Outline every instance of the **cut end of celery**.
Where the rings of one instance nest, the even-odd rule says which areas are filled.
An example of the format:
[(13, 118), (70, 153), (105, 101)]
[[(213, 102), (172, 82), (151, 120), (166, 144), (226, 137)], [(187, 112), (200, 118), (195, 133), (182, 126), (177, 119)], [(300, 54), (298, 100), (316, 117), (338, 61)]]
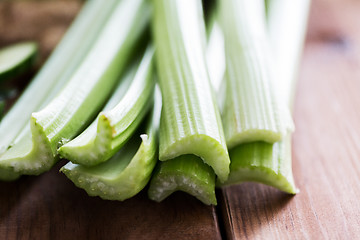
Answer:
[(17, 174), (22, 175), (38, 175), (44, 172), (49, 170), (55, 163), (57, 159), (52, 151), (50, 143), (45, 134), (42, 128), (36, 123), (36, 120), (33, 116), (31, 119), (31, 134), (30, 131), (21, 138), (21, 140), (13, 146), (0, 156), (0, 168), (4, 169), (8, 169), (8, 171), (12, 171), (15, 176)]
[(233, 185), (249, 181), (262, 183), (276, 188), (282, 191), (292, 194), (296, 194), (298, 190), (295, 185), (291, 165), (291, 139), (289, 135), (284, 141), (273, 144), (262, 142), (243, 144), (230, 151), (231, 164), (230, 167), (231, 171), (228, 180), (224, 183), (218, 185), (221, 186)]
[(80, 135), (78, 137), (59, 148), (58, 151), (62, 158), (65, 158), (72, 162), (72, 163), (79, 164), (86, 166), (94, 166), (108, 160), (108, 152), (111, 151), (111, 143), (113, 139), (113, 129), (108, 118), (101, 112), (94, 125), (93, 124)]
[(212, 169), (201, 161), (201, 159), (193, 155), (184, 155), (177, 158), (164, 162), (159, 162), (152, 178), (148, 192), (149, 198), (155, 201), (160, 202), (176, 191), (183, 191), (195, 197), (207, 205), (216, 205), (217, 203), (215, 192), (215, 175)]
[(130, 142), (119, 152), (108, 161), (94, 167), (87, 167), (71, 163), (71, 161), (59, 170), (64, 173), (76, 186), (83, 189), (91, 196), (98, 196), (103, 199), (112, 200), (118, 200), (122, 201), (133, 196), (142, 190), (150, 179), (150, 176), (156, 162), (156, 144), (154, 139), (151, 139), (144, 135), (141, 136), (142, 142), (139, 148), (139, 141)]
[(212, 167), (215, 173), (218, 177), (221, 182), (225, 182), (228, 177), (230, 171), (229, 167), (230, 161), (227, 150), (223, 145), (214, 139), (206, 135), (200, 134), (196, 134), (181, 139), (170, 145), (165, 149), (161, 147), (161, 142), (160, 145), (160, 160), (162, 161), (169, 160), (182, 155), (189, 154), (193, 154), (201, 158), (207, 164)]

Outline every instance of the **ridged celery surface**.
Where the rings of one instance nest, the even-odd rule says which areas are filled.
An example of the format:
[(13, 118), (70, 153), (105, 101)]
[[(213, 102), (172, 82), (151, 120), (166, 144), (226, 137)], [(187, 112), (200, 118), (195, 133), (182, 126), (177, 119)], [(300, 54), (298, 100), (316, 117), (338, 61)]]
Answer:
[[(148, 192), (149, 199), (159, 202), (170, 196), (173, 192), (180, 191), (188, 193), (208, 205), (216, 205), (217, 204), (215, 192), (215, 181), (216, 177), (213, 170), (198, 157), (194, 155), (182, 155), (184, 156), (177, 157), (168, 161), (158, 162), (157, 167), (155, 168)], [(206, 57), (210, 78), (215, 91), (219, 89), (222, 81), (225, 68), (224, 41), (219, 24), (215, 21), (211, 21), (208, 34), (208, 44), (206, 50)]]
[(119, 2), (103, 29), (99, 35), (100, 37), (92, 47), (89, 53), (62, 90), (47, 106), (40, 111), (32, 114), (30, 122), (31, 129), (31, 133), (26, 134), (11, 148), (0, 156), (0, 168), (22, 174), (37, 175), (47, 170), (57, 161), (57, 148), (78, 134), (98, 112), (113, 90), (120, 74), (122, 72), (136, 42), (144, 31), (150, 16), (150, 9), (146, 0), (124, 0)]
[(16, 75), (21, 74), (25, 71), (32, 67), (36, 59), (38, 48), (36, 43), (32, 42), (21, 42), (8, 46), (4, 48), (0, 49), (0, 81), (6, 80), (16, 76)]
[(76, 186), (83, 189), (91, 196), (99, 196), (104, 199), (115, 200), (124, 200), (133, 196), (142, 190), (149, 180), (157, 160), (157, 134), (161, 108), (161, 97), (155, 99), (155, 105), (145, 134), (141, 134), (141, 142), (139, 137), (135, 135), (124, 147), (109, 160), (96, 166), (90, 167), (74, 164), (70, 162), (64, 166), (61, 170)]
[(204, 27), (201, 0), (154, 0), (153, 26), (156, 51), (157, 68), (159, 75), (159, 82), (163, 98), (163, 108), (161, 116), (159, 159), (163, 161), (187, 154), (193, 154), (202, 158), (204, 162), (213, 168), (220, 181), (225, 181), (229, 173), (229, 158), (217, 105), (210, 83), (205, 60), (205, 40), (206, 36)]
[(40, 110), (43, 107), (62, 89), (64, 85), (73, 74), (92, 46), (97, 38), (100, 31), (106, 22), (117, 3), (119, 0), (108, 0), (107, 4), (103, 4), (103, 0), (91, 0), (86, 3), (76, 19), (47, 61), (7, 114), (5, 115), (0, 124), (0, 154), (4, 152), (10, 147), (19, 141), (22, 135), (26, 134), (25, 132), (21, 133), (25, 127), (29, 132), (29, 121), (32, 112)]
[[(278, 67), (278, 77), (276, 85), (280, 90), (281, 87), (281, 99), (288, 104), (292, 109), (293, 87), (295, 80), (303, 45), (304, 39), (310, 0), (298, 0), (294, 1), (278, 0), (271, 0), (269, 6), (269, 21), (268, 21), (271, 39), (271, 43), (276, 54), (276, 67)], [(295, 186), (292, 173), (291, 154), (291, 135), (288, 135), (283, 141), (272, 144), (261, 142), (257, 142), (240, 145), (230, 151), (231, 164), (230, 167), (231, 171), (228, 181), (223, 185), (229, 185), (249, 181), (260, 182), (277, 188), (288, 193), (294, 194), (298, 191)]]
[(227, 0), (225, 1), (219, 1), (221, 25), (224, 33), (226, 60), (226, 71), (225, 75), (226, 83), (226, 94), (224, 108), (222, 112), (224, 129), (227, 144), (230, 149), (242, 143), (257, 141), (263, 141), (271, 143), (279, 141), (294, 129), (290, 113), (284, 104), (278, 99), (272, 82), (274, 77), (271, 56), (269, 43), (266, 30), (265, 13), (263, 0)]
[[(122, 147), (135, 131), (147, 112), (152, 103), (152, 99), (155, 83), (153, 76), (152, 66), (153, 50), (149, 48), (139, 66), (134, 79), (124, 97), (120, 94), (115, 92), (112, 99), (108, 103), (105, 109), (100, 113), (95, 121), (80, 135), (71, 141), (60, 147), (59, 154), (72, 162), (87, 166), (93, 166), (105, 161), (111, 157)], [(123, 91), (129, 87), (126, 85), (120, 87), (119, 91)]]

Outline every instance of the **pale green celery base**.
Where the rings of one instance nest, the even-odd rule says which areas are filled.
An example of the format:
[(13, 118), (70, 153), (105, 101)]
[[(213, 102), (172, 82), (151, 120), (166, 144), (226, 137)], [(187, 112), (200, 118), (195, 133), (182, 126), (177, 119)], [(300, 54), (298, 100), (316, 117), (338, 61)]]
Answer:
[(149, 137), (146, 135), (141, 135), (142, 143), (138, 149), (139, 143), (137, 142), (130, 142), (120, 151), (108, 161), (94, 167), (87, 167), (71, 163), (66, 164), (61, 170), (76, 186), (83, 189), (91, 196), (98, 196), (104, 199), (111, 200), (118, 200), (122, 201), (135, 195), (143, 189), (149, 180), (153, 169), (156, 163), (156, 150), (157, 146), (155, 137)]
[(159, 162), (153, 175), (148, 192), (149, 198), (155, 201), (160, 202), (176, 191), (183, 191), (195, 197), (199, 200), (208, 205), (216, 205), (217, 203), (215, 192), (215, 175), (212, 169), (201, 161), (201, 159), (193, 155), (184, 155), (165, 162)]
[(0, 168), (4, 172), (8, 173), (4, 175), (38, 175), (48, 170), (55, 164), (58, 159), (52, 151), (51, 145), (48, 139), (45, 135), (42, 128), (36, 123), (36, 119), (31, 118), (31, 130), (25, 130), (27, 131), (19, 141), (18, 143), (13, 146), (0, 156)]
[(163, 145), (160, 145), (160, 160), (163, 161), (172, 159), (176, 157), (187, 154), (193, 154), (201, 158), (207, 164), (213, 168), (215, 173), (218, 177), (221, 182), (226, 181), (230, 171), (228, 163), (224, 163), (224, 161), (220, 161), (221, 159), (225, 159), (229, 160), (227, 151), (224, 148), (222, 144), (207, 135), (201, 134), (197, 134), (195, 135), (191, 135), (180, 140), (174, 143), (169, 145), (166, 149), (161, 147)]
[(230, 169), (230, 174), (228, 180), (224, 183), (218, 185), (222, 186), (233, 185), (249, 181), (262, 183), (276, 188), (282, 191), (292, 194), (296, 194), (298, 191), (294, 183), (291, 166), (291, 138), (289, 135), (284, 141), (273, 144), (262, 142), (243, 144), (229, 151), (231, 160)]

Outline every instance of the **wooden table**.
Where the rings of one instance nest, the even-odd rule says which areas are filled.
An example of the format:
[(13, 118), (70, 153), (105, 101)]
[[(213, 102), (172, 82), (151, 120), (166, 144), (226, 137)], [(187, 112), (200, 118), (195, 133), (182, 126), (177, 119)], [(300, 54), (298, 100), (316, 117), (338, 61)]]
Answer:
[[(175, 194), (161, 203), (155, 203), (147, 199), (145, 191), (133, 199), (122, 202), (104, 201), (98, 198), (88, 197), (85, 192), (77, 188), (57, 170), (64, 162), (59, 163), (53, 170), (38, 177), (23, 177), (18, 181), (10, 183), (0, 183), (0, 239), (207, 239), (314, 239), (355, 239), (360, 237), (360, 56), (360, 2), (353, 0), (314, 0), (312, 7), (308, 35), (298, 85), (294, 116), (297, 128), (293, 140), (293, 166), (296, 183), (302, 192), (293, 197), (282, 193), (272, 188), (252, 183), (243, 184), (218, 191), (219, 206), (215, 207), (205, 206), (190, 196), (182, 193)], [(43, 56), (46, 56), (55, 44), (81, 5), (76, 1), (65, 2), (43, 2), (34, 7), (33, 3), (19, 3), (4, 15), (5, 4), (0, 2), (0, 46), (17, 40), (34, 38), (41, 42)], [(5, 18), (14, 20), (13, 27), (27, 24), (23, 31), (10, 31), (4, 23)], [(46, 15), (47, 23), (37, 19), (38, 13)], [(34, 26), (34, 21), (41, 25), (41, 28)], [(32, 11), (25, 11), (32, 5)]]

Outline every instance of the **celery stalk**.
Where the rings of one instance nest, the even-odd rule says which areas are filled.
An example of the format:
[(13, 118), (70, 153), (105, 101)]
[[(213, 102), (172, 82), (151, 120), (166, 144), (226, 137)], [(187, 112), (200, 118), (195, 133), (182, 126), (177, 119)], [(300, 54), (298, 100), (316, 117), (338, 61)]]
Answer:
[[(276, 65), (278, 73), (278, 77), (275, 82), (280, 94), (283, 101), (288, 103), (291, 109), (293, 100), (293, 87), (295, 80), (303, 45), (304, 39), (310, 0), (303, 1), (303, 0), (290, 1), (282, 0), (271, 0), (269, 7), (269, 32), (272, 46), (276, 54)], [(292, 173), (291, 154), (291, 135), (288, 135), (283, 141), (273, 144), (261, 142), (257, 142), (240, 145), (230, 151), (231, 164), (230, 167), (231, 171), (228, 181), (223, 185), (230, 185), (248, 181), (253, 181), (263, 183), (277, 188), (285, 192), (293, 194), (297, 193)]]
[(143, 189), (149, 180), (157, 160), (157, 139), (158, 123), (160, 118), (161, 102), (160, 92), (158, 92), (153, 111), (145, 134), (141, 134), (141, 142), (138, 141), (138, 136), (134, 136), (125, 146), (108, 161), (93, 167), (88, 167), (77, 164), (69, 163), (64, 166), (61, 170), (76, 186), (82, 188), (91, 196), (99, 196), (104, 199), (115, 200), (124, 200), (133, 196)]
[[(153, 95), (153, 91), (155, 84), (152, 74), (152, 62), (153, 50), (149, 48), (140, 64), (135, 77), (124, 97), (115, 92), (113, 99), (110, 100), (105, 110), (99, 114), (96, 120), (81, 134), (76, 138), (59, 148), (59, 152), (62, 157), (67, 159), (72, 162), (87, 166), (93, 166), (105, 161), (115, 154), (126, 142), (132, 135), (144, 117), (152, 103), (151, 98)], [(122, 86), (119, 88), (127, 88), (127, 86)]]
[(226, 83), (226, 94), (224, 108), (222, 112), (223, 118), (224, 130), (227, 143), (229, 149), (246, 142), (261, 141), (272, 143), (276, 142), (280, 140), (293, 130), (293, 125), (290, 113), (284, 104), (278, 99), (272, 82), (274, 77), (270, 51), (266, 29), (264, 4), (264, 0), (255, 0), (251, 1), (243, 0), (229, 0), (225, 1), (219, 1), (221, 22), (225, 41), (226, 65), (226, 71), (225, 75)]
[(229, 172), (229, 158), (221, 124), (220, 116), (210, 83), (205, 60), (205, 32), (203, 20), (201, 0), (154, 0), (154, 10), (155, 8), (153, 23), (157, 65), (159, 76), (159, 82), (163, 98), (163, 108), (161, 117), (159, 157), (161, 161), (169, 160), (182, 155), (193, 154), (202, 158), (204, 162), (211, 166), (221, 182), (226, 180)]
[[(212, 168), (203, 162), (202, 159), (194, 155), (183, 155), (167, 161), (159, 162), (158, 163), (153, 175), (148, 192), (149, 198), (155, 201), (160, 202), (176, 191), (181, 191), (186, 192), (208, 205), (212, 204), (215, 205), (217, 204), (215, 193), (215, 174)], [(210, 78), (216, 89), (221, 82), (223, 73), (225, 68), (225, 64), (221, 64), (221, 59), (224, 58), (221, 47), (223, 43), (222, 37), (218, 24), (212, 24), (209, 38), (209, 42), (206, 53), (206, 58), (208, 66), (209, 66)]]
[(24, 174), (37, 175), (49, 169), (56, 161), (58, 157), (57, 152), (57, 148), (75, 136), (86, 126), (106, 100), (116, 84), (118, 77), (123, 70), (134, 46), (136, 42), (146, 27), (150, 14), (150, 10), (149, 6), (145, 0), (125, 0), (119, 2), (100, 34), (99, 38), (94, 45), (89, 53), (62, 90), (46, 107), (39, 111), (32, 114), (30, 122), (31, 131), (23, 135), (17, 144), (0, 156), (0, 168), (20, 174)]
[(20, 134), (24, 128), (29, 128), (29, 121), (32, 112), (39, 110), (47, 104), (58, 93), (74, 72), (86, 55), (98, 36), (101, 29), (116, 5), (118, 0), (110, 0), (107, 4), (103, 4), (103, 0), (93, 0), (87, 2), (70, 28), (65, 35), (48, 60), (26, 89), (21, 95), (9, 112), (5, 115), (0, 124), (0, 154), (4, 152), (21, 139)]

